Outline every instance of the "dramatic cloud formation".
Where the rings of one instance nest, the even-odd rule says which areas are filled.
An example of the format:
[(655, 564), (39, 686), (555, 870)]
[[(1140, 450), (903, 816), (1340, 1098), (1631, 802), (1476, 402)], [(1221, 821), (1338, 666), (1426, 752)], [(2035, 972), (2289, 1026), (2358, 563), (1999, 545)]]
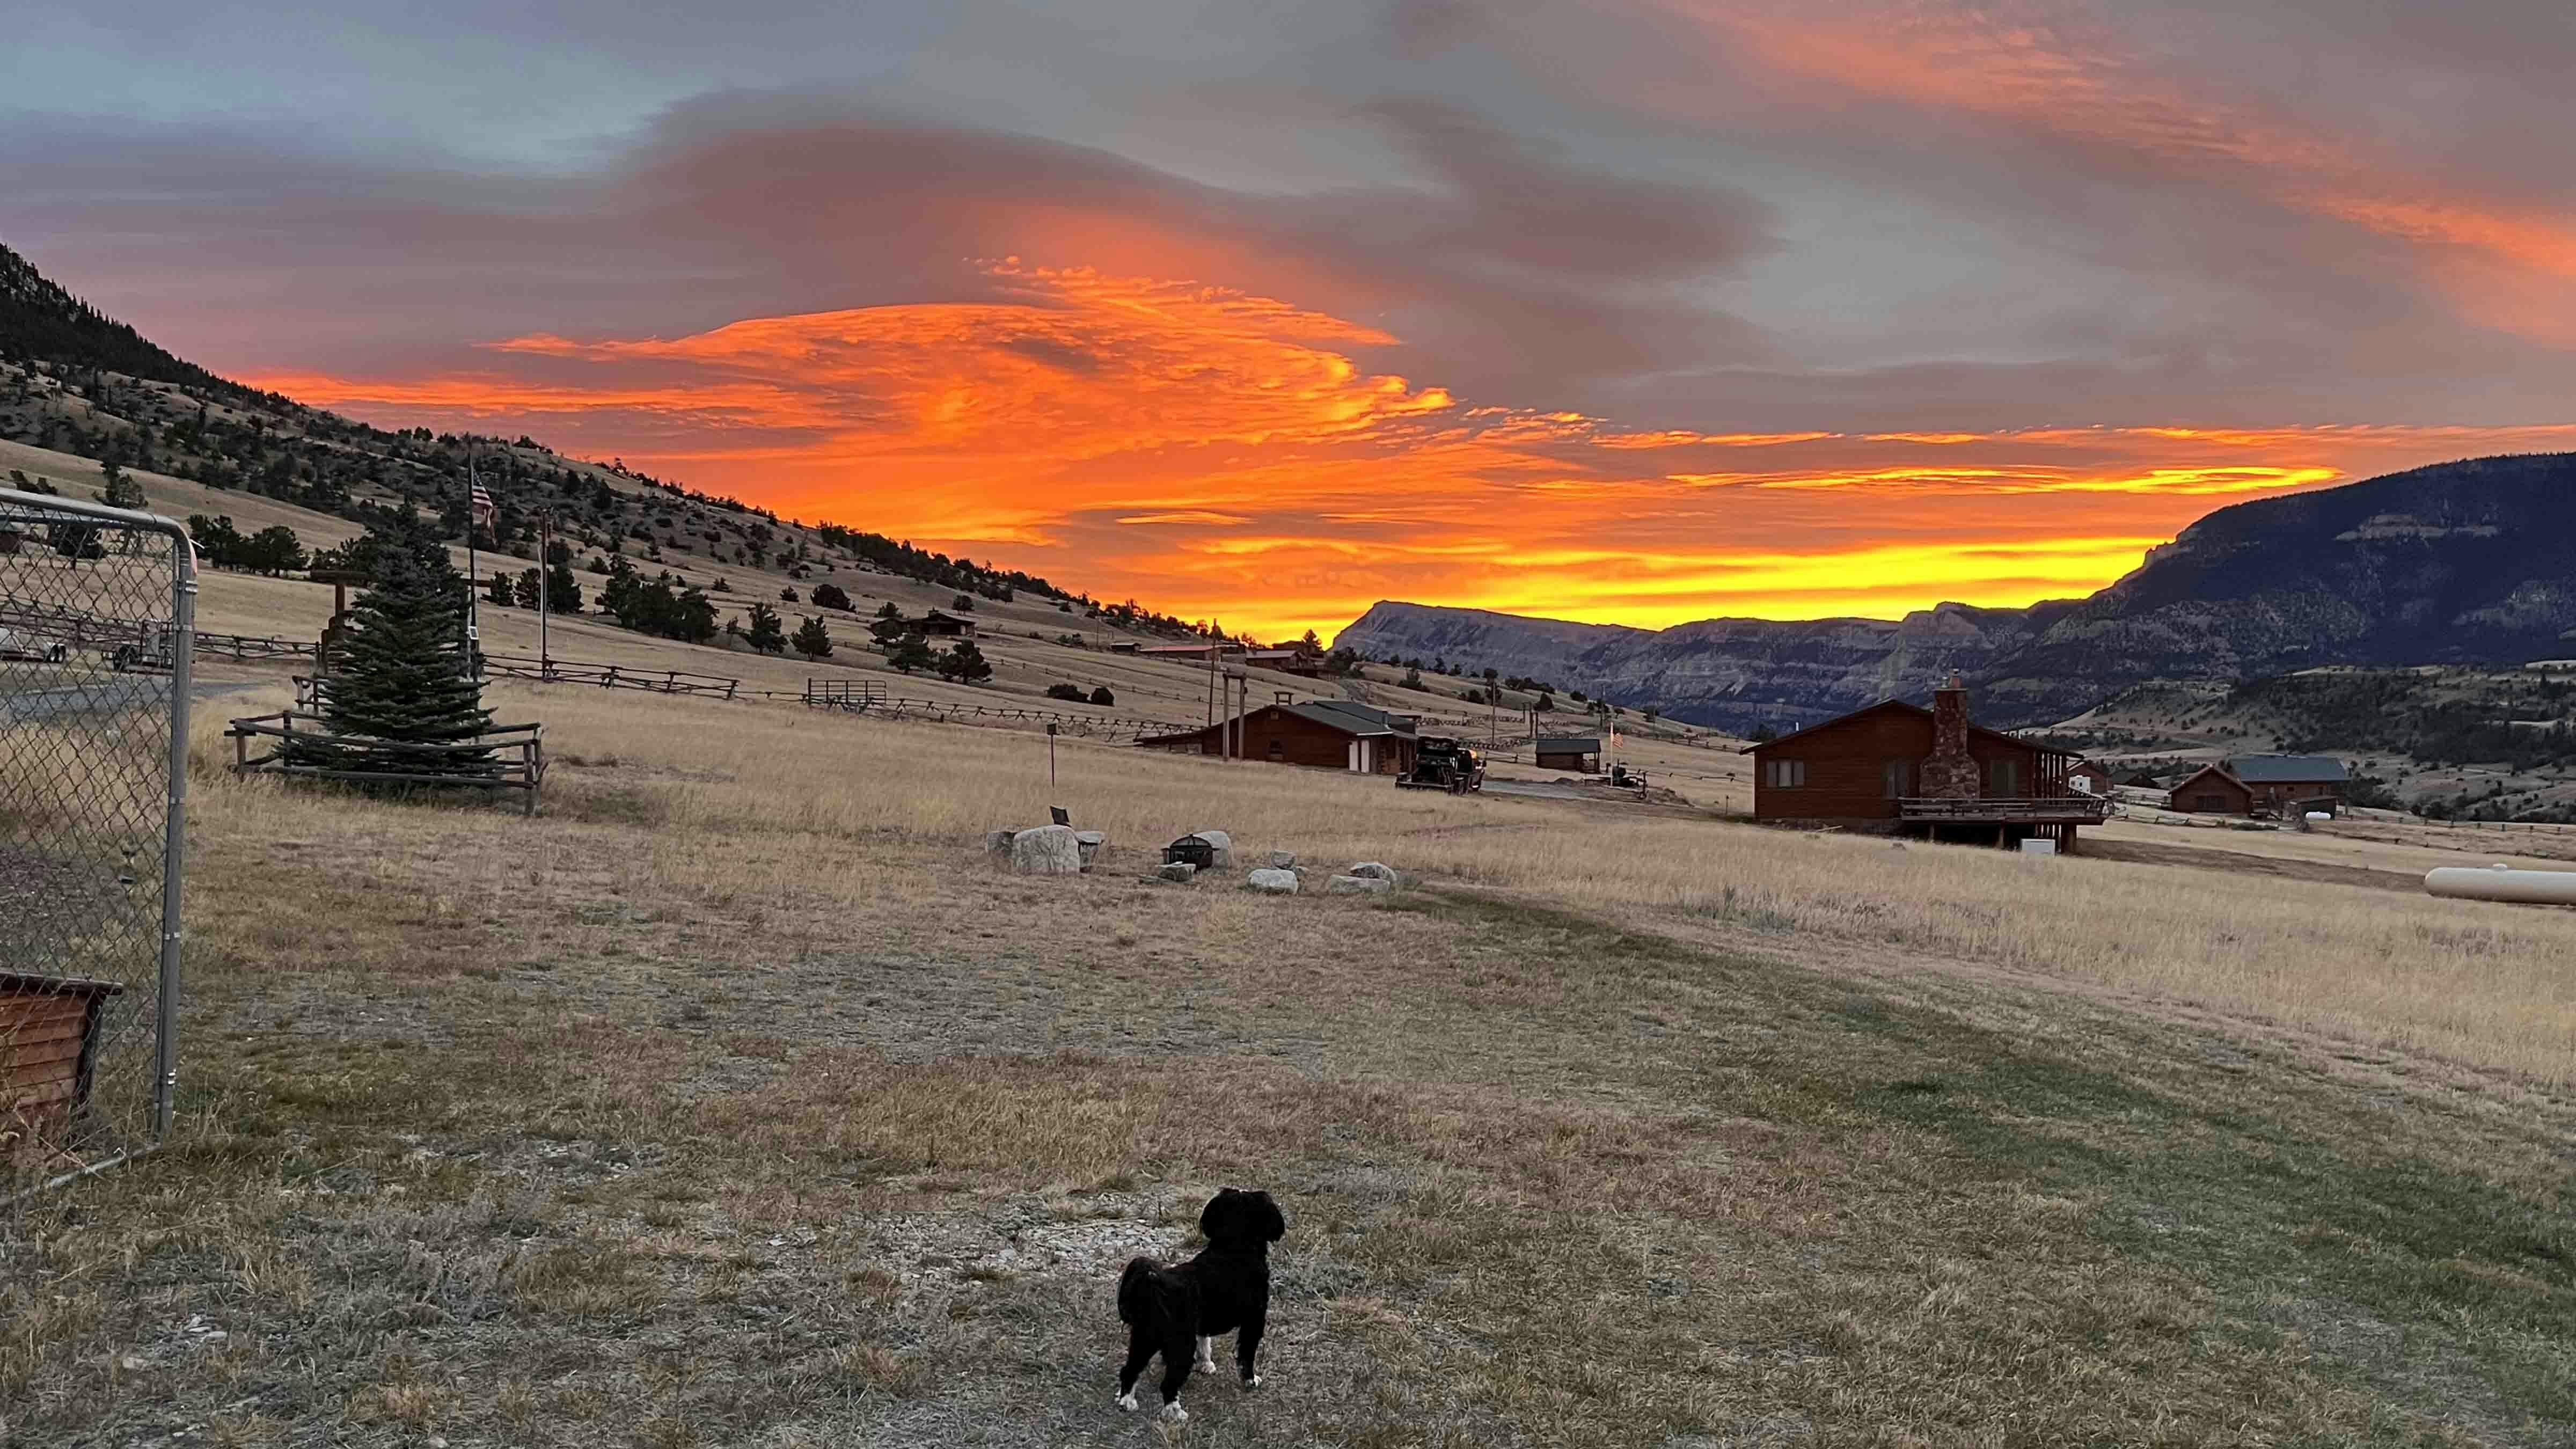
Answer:
[[(2576, 203), (2562, 156), (2576, 35), (2554, 7), (2501, 4), (2443, 20), (2329, 4), (1640, 0), (1612, 9), (1416, 0), (1173, 18), (1154, 0), (1095, 7), (1082, 21), (992, 0), (911, 24), (795, 12), (635, 16), (606, 40), (477, 0), (439, 21), (304, 21), (312, 63), (290, 66), (184, 7), (34, 32), (30, 81), (0, 115), (0, 238), (189, 356), (287, 392), (385, 421), (521, 432), (812, 517), (839, 519), (1269, 634), (1333, 627), (1381, 596), (1655, 625), (1720, 614), (1894, 613), (1948, 598), (1999, 604), (2091, 590), (2213, 506), (2458, 455), (2576, 446)], [(552, 89), (443, 77), (459, 51), (502, 47)]]

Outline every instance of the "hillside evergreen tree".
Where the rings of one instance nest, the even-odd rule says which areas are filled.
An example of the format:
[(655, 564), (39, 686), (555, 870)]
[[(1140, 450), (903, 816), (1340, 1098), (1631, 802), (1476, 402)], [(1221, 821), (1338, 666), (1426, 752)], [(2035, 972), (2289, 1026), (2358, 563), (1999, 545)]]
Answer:
[(147, 500), (141, 485), (114, 460), (102, 462), (102, 473), (106, 486), (104, 490), (96, 495), (97, 499), (108, 506), (127, 509), (140, 509), (146, 506)]
[(908, 676), (913, 670), (933, 667), (935, 657), (922, 636), (916, 633), (904, 633), (896, 636), (887, 647), (887, 664)]
[[(433, 568), (407, 548), (379, 548), (373, 582), (352, 607), (348, 636), (336, 651), (323, 716), (330, 733), (414, 744), (454, 744), (474, 740), (489, 728), (490, 715), (481, 702), (481, 682), (472, 675), (462, 639), (465, 588), (442, 554)], [(419, 767), (417, 759), (396, 751), (339, 752), (330, 762), (333, 768), (398, 773)], [(440, 762), (442, 771), (489, 756), (473, 755)]]
[(512, 606), (516, 601), (515, 591), (511, 577), (505, 573), (496, 571), (486, 582), (486, 596), (489, 603), (505, 607)]
[(755, 651), (773, 655), (783, 653), (788, 645), (780, 614), (771, 606), (760, 601), (750, 605), (745, 636), (749, 644)]
[(827, 629), (819, 617), (809, 616), (794, 634), (792, 642), (797, 651), (811, 659), (819, 660), (830, 657), (833, 645)]
[(972, 641), (961, 640), (950, 650), (938, 658), (935, 668), (942, 676), (961, 683), (974, 683), (991, 678), (994, 672), (991, 664)]

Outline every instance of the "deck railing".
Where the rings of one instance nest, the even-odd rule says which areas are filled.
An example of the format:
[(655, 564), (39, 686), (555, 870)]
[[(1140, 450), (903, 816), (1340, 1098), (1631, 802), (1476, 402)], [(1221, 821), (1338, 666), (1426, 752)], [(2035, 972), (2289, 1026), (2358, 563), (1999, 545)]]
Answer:
[(1912, 821), (2003, 824), (2001, 823), (2056, 822), (2097, 823), (2108, 819), (2113, 809), (2110, 800), (2081, 794), (2044, 797), (1902, 798), (1898, 802), (1900, 818)]

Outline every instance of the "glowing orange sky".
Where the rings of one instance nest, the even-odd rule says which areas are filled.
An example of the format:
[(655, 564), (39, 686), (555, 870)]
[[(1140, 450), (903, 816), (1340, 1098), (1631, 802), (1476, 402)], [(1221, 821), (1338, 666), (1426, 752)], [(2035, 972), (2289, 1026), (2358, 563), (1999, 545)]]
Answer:
[(522, 337), (491, 344), (489, 369), (397, 381), (278, 373), (249, 380), (322, 405), (492, 428), (497, 422), (810, 520), (836, 520), (1044, 573), (1062, 583), (1271, 636), (1336, 629), (1381, 596), (1654, 628), (1709, 616), (1890, 616), (1945, 600), (2002, 605), (2091, 591), (2136, 565), (2145, 550), (2217, 505), (2437, 457), (2565, 445), (2576, 429), (2045, 427), (1997, 433), (1723, 434), (1625, 429), (1609, 418), (1474, 405), (1432, 383), (1369, 373), (1350, 350), (1392, 339), (1344, 320), (1218, 287), (1002, 264), (991, 267), (1015, 295), (1001, 303), (903, 305), (756, 319), (673, 340)]
[[(1655, 626), (1718, 615), (1894, 615), (1949, 599), (1997, 605), (2092, 591), (2210, 509), (2457, 457), (2576, 447), (2576, 221), (2563, 140), (2576, 125), (2576, 37), (2554, 0), (2376, 7), (2364, 23), (2326, 23), (2319, 0), (1611, 0), (1591, 5), (1276, 6), (1209, 0), (1181, 27), (1157, 4), (1029, 5), (632, 7), (572, 32), (501, 6), (466, 18), (401, 6), (299, 31), (289, 55), (228, 14), (146, 0), (36, 34), (0, 145), (11, 247), (180, 356), (375, 421), (530, 436), (809, 519), (841, 521), (1264, 635), (1333, 630), (1380, 597)], [(455, 63), (444, 46), (481, 28), (506, 37), (507, 67)]]

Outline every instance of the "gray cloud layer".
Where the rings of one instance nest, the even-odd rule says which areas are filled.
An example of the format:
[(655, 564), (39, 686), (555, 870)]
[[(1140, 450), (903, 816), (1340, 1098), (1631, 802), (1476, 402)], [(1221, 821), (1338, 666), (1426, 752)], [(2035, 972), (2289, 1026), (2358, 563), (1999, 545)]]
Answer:
[[(970, 6), (936, 21), (826, 20), (735, 6), (716, 30), (684, 17), (638, 17), (603, 45), (542, 8), (454, 14), (414, 34), (309, 15), (314, 54), (226, 45), (136, 121), (79, 100), (116, 91), (88, 70), (122, 64), (149, 79), (180, 61), (150, 13), (76, 43), (39, 28), (15, 114), (0, 114), (0, 239), (173, 344), (222, 368), (396, 370), (455, 365), (472, 344), (519, 334), (676, 335), (755, 315), (990, 295), (979, 257), (1234, 285), (1382, 329), (1401, 340), (1366, 359), (1481, 402), (1611, 412), (1635, 426), (1917, 428), (2102, 421), (2536, 421), (2562, 415), (2576, 375), (2576, 179), (2564, 156), (2576, 33), (2562, 5), (2496, 4), (2432, 21), (2420, 6), (2297, 0), (2248, 5), (1638, 5), (1615, 12), (1439, 0), (1243, 17), (1239, 33), (1140, 0), (1074, 25), (1042, 7)], [(466, 99), (510, 95), (529, 144), (500, 144), (490, 104), (442, 127), (434, 100), (458, 57), (508, 53), (516, 73), (453, 82)], [(2086, 86), (2051, 93), (2028, 76), (2082, 76)], [(2480, 217), (2523, 228), (2490, 245)]]

